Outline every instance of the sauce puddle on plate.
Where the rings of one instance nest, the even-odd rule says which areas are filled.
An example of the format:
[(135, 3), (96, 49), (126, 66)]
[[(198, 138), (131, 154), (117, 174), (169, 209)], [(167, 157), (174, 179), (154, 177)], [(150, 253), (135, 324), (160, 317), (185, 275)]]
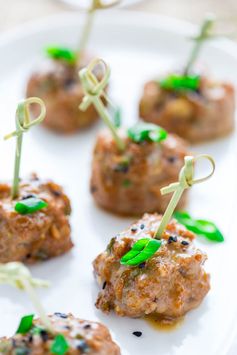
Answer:
[(165, 319), (156, 315), (151, 315), (144, 317), (144, 320), (153, 328), (157, 330), (166, 332), (173, 331), (179, 328), (182, 324), (184, 320), (184, 317), (181, 317), (175, 320), (170, 319)]

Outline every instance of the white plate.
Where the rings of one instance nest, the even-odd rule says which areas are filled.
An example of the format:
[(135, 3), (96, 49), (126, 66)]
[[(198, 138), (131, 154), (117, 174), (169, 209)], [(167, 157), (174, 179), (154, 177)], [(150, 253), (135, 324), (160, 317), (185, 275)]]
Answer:
[[(25, 135), (21, 176), (35, 170), (43, 177), (51, 177), (64, 186), (72, 201), (73, 212), (71, 220), (72, 228), (72, 235), (75, 245), (73, 251), (64, 256), (35, 266), (31, 268), (34, 275), (52, 281), (52, 287), (48, 290), (40, 290), (39, 293), (48, 312), (60, 311), (65, 312), (72, 312), (80, 317), (104, 322), (109, 328), (125, 354), (148, 355), (154, 354), (165, 355), (221, 355), (226, 354), (233, 337), (237, 310), (235, 277), (234, 272), (237, 268), (236, 250), (237, 246), (236, 237), (230, 223), (234, 215), (234, 202), (236, 195), (234, 187), (236, 179), (236, 133), (225, 139), (194, 147), (196, 152), (213, 154), (218, 167), (212, 180), (194, 187), (191, 193), (189, 210), (197, 217), (207, 218), (216, 221), (226, 236), (226, 242), (222, 244), (212, 244), (202, 241), (199, 245), (209, 253), (209, 261), (207, 266), (211, 273), (212, 289), (200, 307), (188, 314), (181, 327), (172, 332), (160, 332), (153, 329), (143, 321), (104, 315), (94, 307), (98, 289), (93, 277), (91, 263), (96, 255), (103, 250), (111, 237), (129, 224), (132, 220), (115, 217), (99, 209), (95, 206), (88, 190), (88, 182), (90, 174), (91, 154), (98, 126), (85, 132), (71, 137), (57, 136), (39, 128)], [(90, 46), (94, 53), (98, 53), (112, 66), (111, 94), (123, 108), (125, 125), (137, 120), (137, 106), (144, 82), (149, 79), (185, 60), (190, 45), (185, 36), (194, 30), (192, 26), (165, 18), (124, 12), (108, 12), (97, 16), (97, 23), (91, 39)], [(14, 114), (17, 100), (23, 96), (23, 91), (27, 76), (43, 57), (42, 50), (47, 44), (56, 42), (68, 45), (77, 45), (83, 17), (75, 13), (56, 16), (24, 27), (0, 39), (1, 62), (0, 71), (0, 104), (1, 134), (9, 132), (14, 128)], [(216, 77), (228, 79), (237, 83), (237, 52), (236, 45), (229, 41), (224, 40), (207, 45), (202, 53), (202, 62), (209, 66)], [(25, 295), (8, 287), (1, 287), (0, 306), (0, 335), (12, 334), (16, 328), (20, 316), (31, 311), (31, 306)], [(13, 141), (0, 143), (1, 178), (9, 178), (12, 174), (15, 145)], [(137, 330), (143, 331), (143, 335), (140, 339), (131, 334)]]
[[(85, 9), (89, 7), (91, 3), (91, 0), (59, 0), (61, 1), (77, 8), (81, 8)], [(120, 2), (122, 3), (117, 6), (122, 7), (130, 6), (134, 4), (143, 1), (141, 0), (123, 0)], [(106, 2), (112, 2), (109, 0), (105, 0), (103, 1), (106, 5)]]

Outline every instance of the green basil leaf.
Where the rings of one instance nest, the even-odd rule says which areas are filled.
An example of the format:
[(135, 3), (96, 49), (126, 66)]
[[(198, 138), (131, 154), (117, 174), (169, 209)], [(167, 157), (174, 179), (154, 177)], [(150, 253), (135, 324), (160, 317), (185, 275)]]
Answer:
[(218, 228), (213, 222), (205, 220), (199, 219), (196, 220), (191, 217), (187, 212), (182, 212), (178, 211), (174, 213), (174, 217), (179, 223), (184, 225), (187, 229), (200, 236), (203, 236), (212, 241), (220, 242), (224, 242), (224, 237), (220, 230)]
[(168, 134), (167, 133), (164, 129), (157, 125), (149, 123), (139, 123), (133, 126), (134, 127), (129, 128), (127, 132), (130, 139), (137, 143), (144, 142), (142, 141), (157, 142), (161, 142), (161, 141), (166, 139)]
[(27, 315), (21, 318), (21, 319), (20, 323), (16, 332), (16, 334), (25, 334), (32, 328), (34, 315), (32, 313), (31, 315)]
[(200, 76), (194, 75), (187, 75), (171, 74), (159, 82), (160, 87), (167, 90), (171, 90), (180, 91), (184, 90), (196, 91), (199, 89), (200, 85)]
[(69, 345), (67, 341), (64, 336), (65, 335), (59, 334), (55, 337), (55, 338), (51, 346), (50, 350), (52, 354), (61, 355), (62, 355), (66, 354), (69, 349)]
[(73, 64), (76, 62), (77, 58), (76, 52), (67, 48), (54, 46), (49, 46), (51, 47), (46, 48), (46, 53), (50, 58), (58, 60), (63, 60), (69, 63), (69, 64)]
[(123, 265), (136, 266), (149, 259), (153, 256), (160, 247), (161, 245), (161, 241), (159, 240), (148, 238), (144, 238), (139, 240), (132, 246), (131, 250), (127, 253), (121, 258), (120, 263)]
[(44, 208), (48, 206), (48, 203), (43, 200), (40, 199), (35, 197), (29, 197), (29, 198), (19, 201), (15, 204), (15, 211), (22, 215), (29, 214), (33, 213)]

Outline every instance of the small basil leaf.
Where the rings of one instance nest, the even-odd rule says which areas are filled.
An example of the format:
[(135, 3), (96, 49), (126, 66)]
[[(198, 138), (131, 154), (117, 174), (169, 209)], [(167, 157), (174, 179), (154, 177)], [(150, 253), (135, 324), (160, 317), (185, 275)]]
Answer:
[(21, 318), (21, 319), (20, 323), (16, 332), (16, 334), (25, 334), (32, 328), (34, 315), (32, 313), (31, 315), (27, 315)]
[(133, 126), (134, 127), (129, 128), (127, 132), (130, 139), (137, 143), (144, 142), (142, 141), (156, 142), (158, 143), (167, 138), (167, 133), (164, 129), (157, 125), (149, 123), (139, 123)]
[(35, 197), (31, 197), (17, 202), (15, 205), (15, 211), (22, 215), (26, 214), (30, 214), (42, 209), (48, 206), (48, 203), (43, 200), (40, 199)]
[(49, 46), (51, 47), (46, 48), (46, 53), (50, 58), (58, 60), (63, 60), (69, 63), (70, 64), (74, 64), (76, 61), (77, 57), (76, 52), (67, 48), (60, 47), (54, 46)]
[(61, 355), (62, 355), (66, 354), (69, 349), (69, 345), (67, 341), (64, 336), (65, 335), (59, 334), (55, 337), (55, 338), (51, 346), (50, 350), (52, 354)]
[(184, 225), (187, 229), (200, 236), (203, 236), (212, 241), (222, 242), (224, 241), (224, 237), (220, 230), (218, 228), (213, 222), (205, 220), (198, 219), (198, 220), (193, 219), (187, 212), (182, 212), (178, 211), (174, 213), (174, 217), (179, 223)]
[(124, 265), (132, 266), (136, 266), (149, 259), (153, 256), (160, 247), (161, 245), (161, 241), (159, 240), (147, 238), (143, 238), (143, 239), (138, 240), (132, 247), (130, 251), (123, 256), (120, 261), (121, 264)]
[(187, 75), (171, 74), (159, 82), (160, 87), (167, 90), (171, 90), (180, 91), (184, 90), (196, 91), (199, 89), (200, 85), (200, 76), (194, 75)]
[(224, 236), (214, 223), (209, 221), (203, 220), (196, 220), (197, 234), (202, 235), (209, 239), (210, 240), (219, 242), (223, 242), (224, 240)]

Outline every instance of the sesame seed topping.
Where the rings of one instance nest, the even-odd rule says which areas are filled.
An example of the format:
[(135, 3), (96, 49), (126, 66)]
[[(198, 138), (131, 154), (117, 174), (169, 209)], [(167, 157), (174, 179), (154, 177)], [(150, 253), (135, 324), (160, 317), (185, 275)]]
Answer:
[(142, 336), (142, 332), (140, 331), (135, 331), (134, 330), (133, 335), (137, 337), (141, 337)]

